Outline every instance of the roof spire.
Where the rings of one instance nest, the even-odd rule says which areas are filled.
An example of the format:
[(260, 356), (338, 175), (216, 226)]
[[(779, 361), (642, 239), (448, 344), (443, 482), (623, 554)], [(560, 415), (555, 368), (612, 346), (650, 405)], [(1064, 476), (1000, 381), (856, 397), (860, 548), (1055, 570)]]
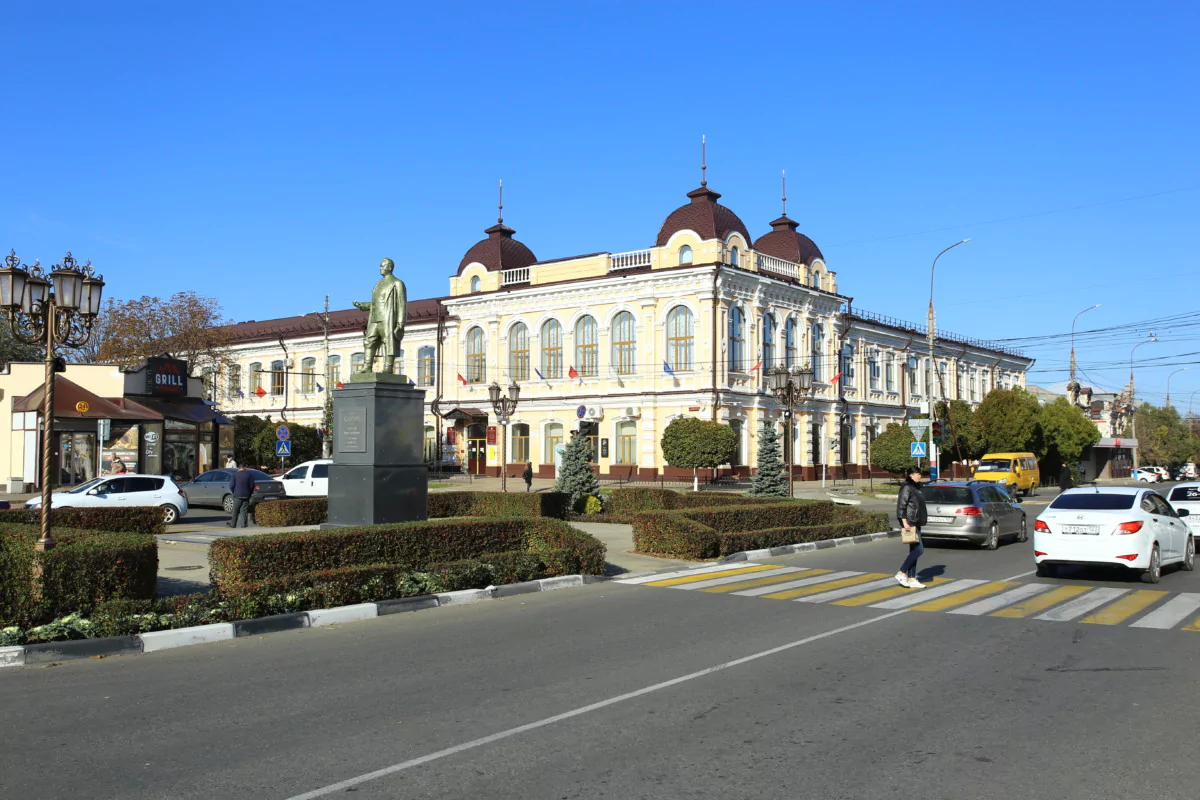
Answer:
[(782, 216), (786, 217), (786, 203), (787, 199), (786, 192), (786, 170), (782, 170)]
[(701, 187), (707, 187), (706, 174), (706, 136), (702, 134), (702, 174)]
[(499, 185), (498, 223), (503, 225), (503, 218), (502, 214), (503, 210), (503, 182), (500, 178)]

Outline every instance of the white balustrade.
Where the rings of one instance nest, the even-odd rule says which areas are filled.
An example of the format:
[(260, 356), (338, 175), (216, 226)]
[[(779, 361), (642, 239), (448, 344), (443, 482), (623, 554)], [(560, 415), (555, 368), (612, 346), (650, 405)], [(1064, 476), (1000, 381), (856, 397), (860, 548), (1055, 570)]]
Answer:
[(760, 271), (767, 271), (782, 275), (796, 280), (798, 273), (798, 265), (792, 262), (767, 255), (759, 253), (757, 256), (757, 266)]
[(530, 281), (530, 267), (524, 267), (522, 268), (507, 269), (502, 271), (501, 286), (506, 286), (514, 284), (527, 283)]
[(651, 250), (646, 249), (610, 255), (609, 271), (613, 271), (641, 267), (647, 267), (651, 266)]

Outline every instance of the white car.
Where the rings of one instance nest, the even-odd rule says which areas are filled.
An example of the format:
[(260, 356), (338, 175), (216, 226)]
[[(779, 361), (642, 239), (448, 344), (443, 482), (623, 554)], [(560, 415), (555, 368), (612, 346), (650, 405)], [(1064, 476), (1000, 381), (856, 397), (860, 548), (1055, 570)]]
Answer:
[[(188, 508), (187, 498), (179, 487), (168, 477), (160, 475), (124, 474), (93, 479), (73, 488), (52, 493), (52, 508), (108, 508), (157, 506), (163, 509), (165, 522), (171, 525), (187, 514)], [(39, 495), (25, 503), (26, 509), (41, 508), (41, 499)]]
[(1187, 510), (1188, 514), (1185, 520), (1195, 535), (1196, 531), (1200, 529), (1200, 482), (1183, 482), (1171, 488), (1167, 496), (1167, 501), (1177, 513)]
[(291, 497), (328, 497), (328, 471), (333, 459), (319, 459), (300, 464), (278, 478), (283, 485), (286, 496)]
[(1148, 583), (1158, 583), (1163, 565), (1178, 563), (1186, 570), (1194, 570), (1195, 546), (1191, 532), (1183, 517), (1189, 516), (1188, 509), (1174, 510), (1162, 496), (1152, 489), (1133, 487), (1072, 488), (1059, 495), (1037, 519), (1034, 526), (1033, 545), (1038, 577), (1053, 577), (1059, 565), (1119, 566), (1141, 572), (1142, 580)]
[(1130, 477), (1135, 480), (1151, 483), (1160, 481), (1161, 477), (1158, 472), (1150, 468), (1143, 467), (1141, 468), (1132, 470)]

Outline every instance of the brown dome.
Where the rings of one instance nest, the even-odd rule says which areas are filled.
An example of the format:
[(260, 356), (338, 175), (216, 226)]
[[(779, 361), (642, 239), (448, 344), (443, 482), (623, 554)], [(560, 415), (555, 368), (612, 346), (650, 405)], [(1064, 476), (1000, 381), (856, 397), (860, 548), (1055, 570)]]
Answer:
[(659, 232), (655, 246), (665, 246), (673, 235), (682, 230), (693, 230), (703, 239), (726, 239), (734, 232), (741, 233), (748, 243), (751, 239), (745, 225), (733, 211), (715, 201), (722, 196), (704, 185), (686, 195), (691, 199), (690, 203), (675, 210), (665, 220)]
[(525, 245), (512, 237), (515, 231), (501, 222), (485, 230), (488, 236), (471, 247), (460, 262), (458, 272), (460, 276), (464, 268), (473, 263), (480, 263), (489, 271), (527, 267), (537, 262), (536, 255)]
[(784, 215), (770, 223), (772, 230), (761, 237), (753, 244), (753, 249), (761, 253), (792, 262), (810, 266), (815, 259), (825, 260), (818, 248), (810, 238), (798, 232), (798, 223)]

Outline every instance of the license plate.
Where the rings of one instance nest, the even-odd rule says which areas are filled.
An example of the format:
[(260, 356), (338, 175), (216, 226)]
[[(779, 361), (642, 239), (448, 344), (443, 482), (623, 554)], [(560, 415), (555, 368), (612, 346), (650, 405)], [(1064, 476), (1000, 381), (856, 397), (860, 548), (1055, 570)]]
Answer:
[(1065, 534), (1073, 534), (1098, 535), (1099, 531), (1099, 527), (1090, 525), (1063, 525), (1061, 531)]
[(927, 519), (929, 523), (938, 523), (945, 524), (950, 523), (954, 521), (954, 516), (929, 516)]

